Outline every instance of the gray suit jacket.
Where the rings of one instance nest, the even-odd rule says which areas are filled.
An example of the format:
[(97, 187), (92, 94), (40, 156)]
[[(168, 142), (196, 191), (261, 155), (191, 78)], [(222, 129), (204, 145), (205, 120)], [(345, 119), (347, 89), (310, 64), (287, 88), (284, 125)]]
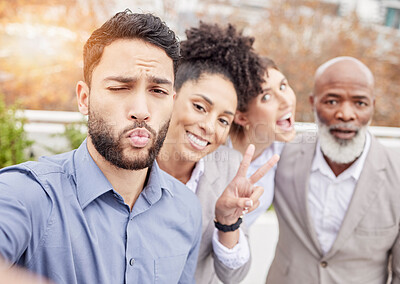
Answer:
[(235, 270), (230, 269), (220, 262), (213, 252), (212, 242), (212, 238), (214, 230), (215, 206), (217, 200), (229, 183), (237, 173), (241, 159), (241, 154), (238, 152), (225, 146), (221, 146), (216, 151), (205, 157), (205, 171), (199, 182), (196, 194), (198, 197), (202, 206), (202, 238), (199, 253), (197, 268), (195, 274), (196, 283), (201, 284), (218, 283), (218, 278), (224, 283), (239, 283), (246, 275), (250, 266), (250, 260), (243, 266)]
[(279, 222), (279, 238), (274, 259), (267, 278), (267, 284), (291, 284), (295, 283), (306, 284), (347, 284), (351, 283), (368, 284), (385, 284), (390, 276), (388, 272), (388, 265), (392, 266), (393, 276), (391, 283), (400, 283), (400, 239), (399, 235), (400, 221), (400, 153), (384, 147), (372, 136), (371, 146), (353, 196), (337, 237), (331, 249), (325, 256), (322, 252), (308, 210), (307, 200), (308, 180), (315, 151), (315, 143), (304, 143), (306, 138), (302, 137), (300, 142), (287, 144), (281, 156), (275, 179), (276, 184), (274, 204)]

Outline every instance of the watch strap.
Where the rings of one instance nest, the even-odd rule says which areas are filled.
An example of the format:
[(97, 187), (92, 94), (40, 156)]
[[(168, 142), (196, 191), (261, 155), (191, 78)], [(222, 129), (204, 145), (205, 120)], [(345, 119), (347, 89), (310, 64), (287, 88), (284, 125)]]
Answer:
[(243, 220), (241, 215), (236, 222), (236, 223), (229, 225), (225, 225), (218, 222), (217, 219), (214, 219), (214, 223), (216, 228), (220, 231), (225, 232), (229, 232), (236, 231), (240, 226)]

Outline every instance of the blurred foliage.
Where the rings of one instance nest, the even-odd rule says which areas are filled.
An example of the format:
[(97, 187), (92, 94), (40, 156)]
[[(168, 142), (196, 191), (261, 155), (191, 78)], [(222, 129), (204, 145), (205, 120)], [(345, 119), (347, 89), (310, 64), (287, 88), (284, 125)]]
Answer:
[(5, 96), (6, 105), (10, 105), (18, 100), (24, 109), (76, 111), (75, 83), (82, 78), (82, 53), (83, 45), (92, 31), (105, 21), (109, 16), (109, 11), (115, 0), (88, 0), (84, 1), (72, 0), (14, 0), (12, 1), (0, 1), (0, 90)]
[(68, 141), (70, 148), (70, 150), (78, 148), (87, 136), (86, 127), (87, 122), (85, 120), (79, 123), (73, 123), (65, 125), (65, 130), (62, 136), (64, 136)]
[(87, 123), (86, 119), (79, 122), (70, 123), (64, 124), (64, 131), (61, 133), (53, 134), (52, 137), (60, 137), (66, 140), (67, 144), (66, 146), (59, 147), (57, 148), (48, 146), (45, 144), (40, 145), (49, 153), (52, 154), (59, 154), (73, 150), (78, 148), (87, 136)]
[(28, 156), (27, 149), (32, 145), (32, 141), (28, 140), (26, 132), (24, 130), (25, 119), (20, 117), (16, 114), (17, 108), (15, 105), (7, 108), (4, 103), (2, 96), (0, 94), (0, 168), (23, 162), (28, 160)]

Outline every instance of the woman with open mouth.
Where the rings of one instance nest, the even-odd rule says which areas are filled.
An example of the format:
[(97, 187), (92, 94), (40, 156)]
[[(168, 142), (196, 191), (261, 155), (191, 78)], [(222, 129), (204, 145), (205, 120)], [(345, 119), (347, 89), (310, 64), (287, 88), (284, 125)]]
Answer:
[(241, 215), (256, 208), (263, 189), (254, 185), (276, 162), (278, 158), (274, 157), (270, 162), (265, 164), (253, 175), (246, 178), (247, 168), (252, 158), (254, 146), (250, 146), (245, 152), (242, 165), (240, 153), (223, 145), (226, 141), (237, 108), (238, 97), (249, 93), (255, 95), (261, 92), (264, 71), (259, 58), (252, 49), (253, 38), (245, 37), (229, 24), (227, 28), (201, 23), (198, 28), (192, 28), (186, 31), (187, 39), (181, 43), (182, 61), (176, 75), (175, 86), (177, 94), (168, 134), (157, 160), (160, 168), (187, 185), (199, 198), (203, 208), (203, 219), (202, 238), (195, 277), (197, 283), (218, 283), (218, 278), (224, 283), (239, 283), (246, 275), (250, 266), (250, 252), (246, 237), (240, 225), (242, 221)]
[[(248, 171), (248, 175), (253, 174), (260, 166), (270, 159), (273, 155), (280, 154), (284, 146), (284, 142), (292, 140), (295, 136), (294, 120), (296, 103), (296, 97), (294, 92), (290, 86), (287, 79), (279, 70), (276, 64), (270, 59), (266, 57), (262, 57), (262, 64), (265, 70), (264, 79), (265, 81), (262, 86), (262, 92), (253, 97), (249, 92), (246, 96), (239, 97), (238, 108), (227, 144), (243, 154), (250, 143), (255, 145), (255, 152)], [(276, 166), (256, 183), (264, 188), (264, 194), (259, 198), (260, 206), (244, 217), (247, 226), (251, 226), (257, 218), (271, 206), (274, 194), (274, 179)]]

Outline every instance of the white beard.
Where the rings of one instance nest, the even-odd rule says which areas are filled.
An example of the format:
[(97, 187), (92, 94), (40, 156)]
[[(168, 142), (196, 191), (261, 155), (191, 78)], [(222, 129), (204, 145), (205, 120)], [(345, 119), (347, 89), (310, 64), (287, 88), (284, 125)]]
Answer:
[[(356, 160), (363, 152), (366, 139), (367, 129), (367, 125), (360, 127), (356, 127), (350, 123), (343, 123), (333, 126), (328, 126), (324, 124), (319, 120), (317, 115), (315, 115), (316, 121), (319, 127), (318, 131), (318, 135), (321, 149), (324, 155), (328, 158), (333, 162), (339, 164), (348, 164)], [(334, 137), (329, 131), (339, 126), (340, 127), (356, 130), (357, 132), (355, 136), (350, 140), (339, 139)]]

